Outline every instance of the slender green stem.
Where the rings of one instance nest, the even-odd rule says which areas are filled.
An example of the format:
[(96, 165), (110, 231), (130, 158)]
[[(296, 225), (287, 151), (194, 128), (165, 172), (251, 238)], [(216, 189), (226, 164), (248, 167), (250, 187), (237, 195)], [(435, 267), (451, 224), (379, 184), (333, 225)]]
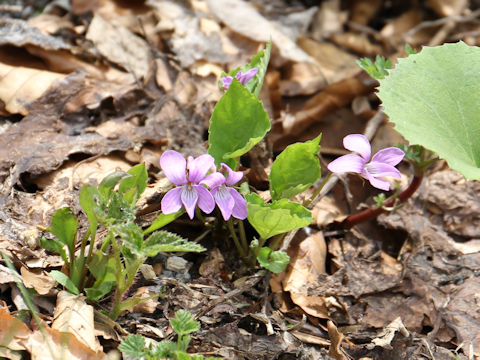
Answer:
[(246, 258), (246, 251), (248, 251), (248, 249), (246, 250), (242, 247), (240, 243), (234, 228), (233, 222), (231, 218), (226, 222), (226, 223), (234, 242), (236, 247), (239, 252), (241, 257), (244, 258)]
[(303, 205), (304, 207), (308, 207), (315, 199), (320, 193), (323, 188), (331, 176), (332, 174), (330, 171), (324, 178), (320, 185), (318, 187), (314, 192), (311, 197), (303, 202)]
[(238, 226), (241, 243), (245, 250), (245, 253), (248, 254), (249, 247), (247, 242), (245, 230), (243, 221), (241, 220), (238, 221)]
[(283, 239), (285, 237), (286, 233), (284, 233), (282, 234), (276, 235), (273, 240), (270, 246), (269, 247), (273, 250), (275, 250), (279, 244)]
[(205, 217), (202, 214), (198, 207), (196, 208), (195, 209), (195, 215), (203, 224), (207, 224), (206, 223)]

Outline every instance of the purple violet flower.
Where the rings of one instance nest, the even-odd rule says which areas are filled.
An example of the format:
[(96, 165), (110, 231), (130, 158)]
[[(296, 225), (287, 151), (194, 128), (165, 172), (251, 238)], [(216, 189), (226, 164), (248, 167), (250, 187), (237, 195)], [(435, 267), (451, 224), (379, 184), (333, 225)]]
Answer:
[(246, 201), (238, 191), (232, 187), (235, 184), (243, 178), (243, 173), (240, 171), (233, 171), (230, 167), (223, 163), (221, 165), (223, 171), (227, 173), (226, 177), (220, 172), (215, 172), (207, 176), (201, 183), (206, 185), (211, 188), (211, 192), (215, 201), (219, 208), (225, 221), (227, 221), (232, 216), (242, 220), (247, 218), (247, 214)]
[[(253, 68), (243, 73), (240, 69), (237, 73), (235, 77), (244, 87), (257, 73), (259, 68)], [(220, 80), (222, 80), (224, 89), (227, 90), (231, 84), (233, 80), (233, 76), (225, 76)]]
[(358, 134), (352, 134), (344, 137), (343, 142), (345, 148), (360, 154), (347, 154), (329, 163), (328, 168), (332, 173), (343, 173), (350, 172), (357, 173), (369, 181), (371, 185), (379, 189), (387, 191), (390, 190), (390, 183), (380, 177), (391, 177), (400, 179), (402, 174), (394, 167), (403, 159), (405, 154), (401, 149), (394, 147), (385, 148), (376, 153), (370, 161), (371, 153), (371, 146), (369, 141), (364, 135)]
[(214, 165), (214, 158), (207, 153), (196, 158), (189, 156), (187, 160), (179, 153), (173, 150), (170, 150), (163, 153), (160, 160), (160, 166), (168, 179), (177, 186), (166, 193), (161, 202), (161, 209), (164, 214), (170, 214), (175, 213), (181, 209), (183, 205), (190, 219), (193, 219), (195, 208), (198, 202), (199, 208), (208, 214), (212, 212), (215, 206), (215, 202), (211, 193), (200, 183), (205, 177), (207, 173)]

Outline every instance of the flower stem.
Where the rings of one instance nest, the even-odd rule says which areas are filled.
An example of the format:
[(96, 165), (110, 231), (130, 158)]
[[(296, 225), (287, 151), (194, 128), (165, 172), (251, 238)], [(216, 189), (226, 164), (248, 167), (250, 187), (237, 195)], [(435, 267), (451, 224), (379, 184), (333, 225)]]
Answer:
[(245, 253), (248, 254), (249, 247), (246, 239), (246, 235), (243, 221), (241, 220), (238, 221), (238, 226), (240, 238), (243, 248), (245, 249)]
[(384, 207), (393, 207), (397, 198), (400, 202), (404, 202), (413, 195), (420, 185), (422, 181), (423, 177), (423, 173), (414, 176), (410, 184), (407, 189), (406, 189), (395, 198), (386, 203), (385, 206), (381, 208), (370, 208), (355, 214), (349, 216), (341, 223), (341, 227), (346, 228), (350, 228), (356, 225), (361, 223), (375, 218), (386, 211)]
[(322, 189), (325, 185), (331, 176), (332, 174), (330, 171), (324, 178), (321, 183), (311, 196), (310, 198), (304, 201), (302, 205), (305, 207), (308, 207), (315, 199), (320, 193)]
[(233, 222), (231, 218), (228, 220), (227, 221), (227, 226), (230, 232), (236, 247), (239, 252), (241, 257), (245, 259), (246, 257), (245, 249), (242, 247), (240, 243), (234, 228)]

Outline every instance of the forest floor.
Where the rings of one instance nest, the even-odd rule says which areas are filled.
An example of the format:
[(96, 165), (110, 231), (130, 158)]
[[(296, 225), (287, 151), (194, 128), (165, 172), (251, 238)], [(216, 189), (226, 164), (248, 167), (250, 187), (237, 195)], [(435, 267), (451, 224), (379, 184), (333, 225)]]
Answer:
[[(416, 49), (461, 40), (472, 46), (480, 43), (480, 4), (474, 0), (381, 1), (233, 0), (60, 1), (6, 0), (0, 6), (0, 248), (10, 258), (21, 277), (16, 278), (5, 262), (0, 262), (0, 359), (53, 359), (53, 355), (44, 349), (46, 341), (58, 342), (60, 334), (69, 334), (63, 359), (121, 359), (118, 345), (127, 334), (140, 334), (154, 342), (174, 338), (169, 320), (178, 309), (188, 310), (202, 326), (193, 334), (189, 352), (228, 359), (480, 359), (480, 184), (466, 180), (440, 160), (429, 169), (419, 189), (401, 209), (343, 232), (334, 226), (347, 216), (373, 204), (372, 197), (380, 193), (357, 176), (340, 176), (329, 195), (314, 205), (312, 226), (298, 231), (286, 249), (292, 261), (281, 275), (244, 267), (227, 235), (222, 239), (205, 236), (199, 241), (207, 250), (199, 254), (163, 254), (147, 260), (132, 291), (147, 295), (162, 292), (162, 297), (145, 301), (122, 315), (115, 324), (100, 317), (98, 310), (110, 307), (110, 296), (97, 303), (68, 295), (48, 274), (63, 267), (63, 259), (39, 246), (56, 209), (66, 205), (73, 209), (83, 227), (87, 219), (79, 204), (79, 190), (83, 184), (98, 184), (107, 174), (144, 162), (149, 174), (149, 185), (138, 204), (138, 224), (147, 228), (159, 213), (165, 178), (159, 166), (160, 155), (169, 148), (194, 157), (206, 152), (210, 113), (222, 94), (217, 85), (222, 72), (247, 63), (271, 38), (273, 45), (271, 60), (260, 97), (273, 124), (267, 139), (242, 159), (242, 168), (251, 185), (260, 192), (268, 189), (268, 173), (273, 160), (288, 144), (312, 139), (321, 134), (321, 167), (345, 152), (341, 141), (346, 134), (363, 133), (371, 140), (373, 151), (405, 142), (381, 111), (375, 88), (379, 85), (357, 66), (356, 59), (381, 55), (393, 60), (405, 56), (405, 43)], [(167, 227), (191, 241), (202, 236), (202, 223), (183, 216)], [(48, 333), (39, 335), (18, 285), (19, 279), (28, 290)], [(406, 187), (413, 174), (406, 161), (399, 165), (403, 175), (401, 186)], [(14, 322), (22, 318), (25, 328)]]

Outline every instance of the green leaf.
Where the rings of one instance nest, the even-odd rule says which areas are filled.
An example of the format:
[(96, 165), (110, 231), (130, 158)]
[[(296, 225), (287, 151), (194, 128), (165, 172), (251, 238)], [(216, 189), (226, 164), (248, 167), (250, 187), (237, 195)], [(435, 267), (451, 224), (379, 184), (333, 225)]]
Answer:
[(190, 355), (184, 351), (176, 351), (175, 354), (175, 360), (190, 360), (192, 359)]
[(310, 211), (299, 204), (285, 199), (278, 200), (268, 204), (264, 203), (262, 198), (254, 193), (252, 193), (245, 196), (247, 203), (248, 220), (258, 233), (262, 239), (267, 239), (275, 235), (285, 233), (289, 231), (309, 225), (314, 220)]
[(59, 283), (64, 286), (67, 290), (68, 291), (73, 294), (77, 295), (81, 294), (79, 290), (72, 281), (67, 275), (61, 272), (56, 270), (53, 270), (48, 274)]
[(148, 234), (154, 231), (163, 227), (176, 219), (185, 213), (185, 210), (182, 209), (175, 213), (166, 215), (162, 213), (154, 220), (150, 227), (143, 231), (144, 235)]
[(392, 64), (390, 59), (386, 59), (382, 56), (377, 55), (374, 63), (370, 58), (363, 58), (356, 61), (357, 65), (365, 71), (372, 77), (376, 79), (382, 79), (389, 74), (387, 70), (392, 68)]
[(131, 357), (135, 359), (140, 359), (145, 355), (145, 351), (146, 343), (144, 338), (140, 335), (136, 334), (137, 335), (130, 335), (122, 341), (122, 343), (118, 346), (118, 350), (120, 350), (123, 354)]
[(200, 330), (200, 323), (194, 320), (193, 314), (185, 310), (181, 309), (175, 313), (175, 318), (170, 319), (170, 322), (174, 331), (180, 336), (183, 336), (194, 332)]
[(201, 252), (206, 250), (205, 248), (195, 242), (191, 242), (187, 240), (176, 234), (171, 233), (167, 231), (162, 230), (154, 233), (145, 240), (143, 254), (148, 257), (152, 257), (156, 255), (160, 252)]
[(116, 281), (115, 273), (116, 271), (115, 260), (113, 257), (106, 254), (101, 251), (103, 250), (97, 250), (93, 255), (89, 265), (89, 270), (92, 275), (97, 279), (105, 281)]
[(65, 263), (68, 263), (68, 259), (66, 253), (64, 249), (64, 244), (58, 240), (56, 239), (48, 239), (43, 236), (40, 240), (40, 246), (50, 251), (60, 254)]
[(164, 340), (157, 344), (157, 345), (154, 350), (150, 351), (150, 356), (154, 359), (166, 359), (173, 358), (176, 349), (176, 345), (177, 344), (172, 341), (168, 340)]
[[(137, 257), (145, 257), (144, 244), (143, 233), (140, 227), (133, 223), (127, 223), (115, 227), (115, 231), (120, 235), (122, 242), (124, 248)], [(122, 249), (122, 253), (125, 255), (124, 249)]]
[(145, 167), (145, 164), (141, 163), (131, 168), (128, 173), (134, 176), (124, 177), (121, 181), (119, 187), (119, 193), (123, 194), (123, 198), (128, 202), (133, 205), (135, 205), (140, 196), (144, 191), (146, 187), (148, 180), (148, 174)]
[(450, 167), (464, 175), (468, 179), (480, 180), (480, 142), (477, 137), (480, 132), (480, 122), (478, 118), (478, 106), (480, 102), (480, 48), (469, 46), (462, 42), (447, 44), (437, 47), (424, 47), (421, 52), (399, 60), (398, 64), (380, 84), (378, 95), (382, 101), (386, 113), (396, 125), (395, 129), (399, 132), (412, 144), (419, 144), (436, 153), (447, 161)]
[(98, 187), (98, 190), (105, 200), (109, 198), (111, 193), (116, 185), (119, 181), (126, 177), (130, 177), (132, 176), (128, 173), (123, 171), (118, 171), (113, 173), (106, 176), (101, 182)]
[(319, 144), (321, 135), (310, 141), (289, 145), (276, 159), (272, 165), (271, 172), (269, 177), (270, 181), (270, 191), (273, 199), (289, 198), (304, 191), (311, 186), (314, 182), (320, 178), (321, 174), (320, 162), (316, 155), (320, 152), (320, 148)]
[(283, 272), (289, 263), (290, 257), (285, 252), (281, 251), (273, 251), (268, 247), (262, 247), (257, 257), (258, 262), (265, 268), (269, 270), (274, 273), (279, 273)]
[(263, 139), (265, 135), (270, 129), (270, 119), (265, 111), (261, 102), (235, 79), (234, 80), (227, 91), (218, 102), (215, 107), (210, 120), (209, 135), (209, 146), (208, 153), (214, 157), (217, 166), (223, 161), (234, 170), (238, 162), (235, 159), (246, 153), (256, 144)]
[(83, 185), (80, 191), (80, 204), (87, 216), (89, 221), (89, 228), (93, 235), (96, 231), (98, 225), (97, 212), (100, 213), (99, 206), (97, 201), (101, 201), (99, 200), (100, 194), (97, 188), (91, 185)]
[(115, 284), (115, 282), (102, 282), (97, 285), (95, 283), (94, 286), (89, 288), (84, 289), (86, 293), (89, 300), (98, 301), (103, 298), (103, 297), (109, 293)]
[(65, 207), (59, 209), (54, 213), (49, 231), (55, 235), (60, 241), (68, 247), (70, 254), (70, 256), (74, 256), (75, 242), (78, 224), (76, 218), (73, 214), (69, 208)]

